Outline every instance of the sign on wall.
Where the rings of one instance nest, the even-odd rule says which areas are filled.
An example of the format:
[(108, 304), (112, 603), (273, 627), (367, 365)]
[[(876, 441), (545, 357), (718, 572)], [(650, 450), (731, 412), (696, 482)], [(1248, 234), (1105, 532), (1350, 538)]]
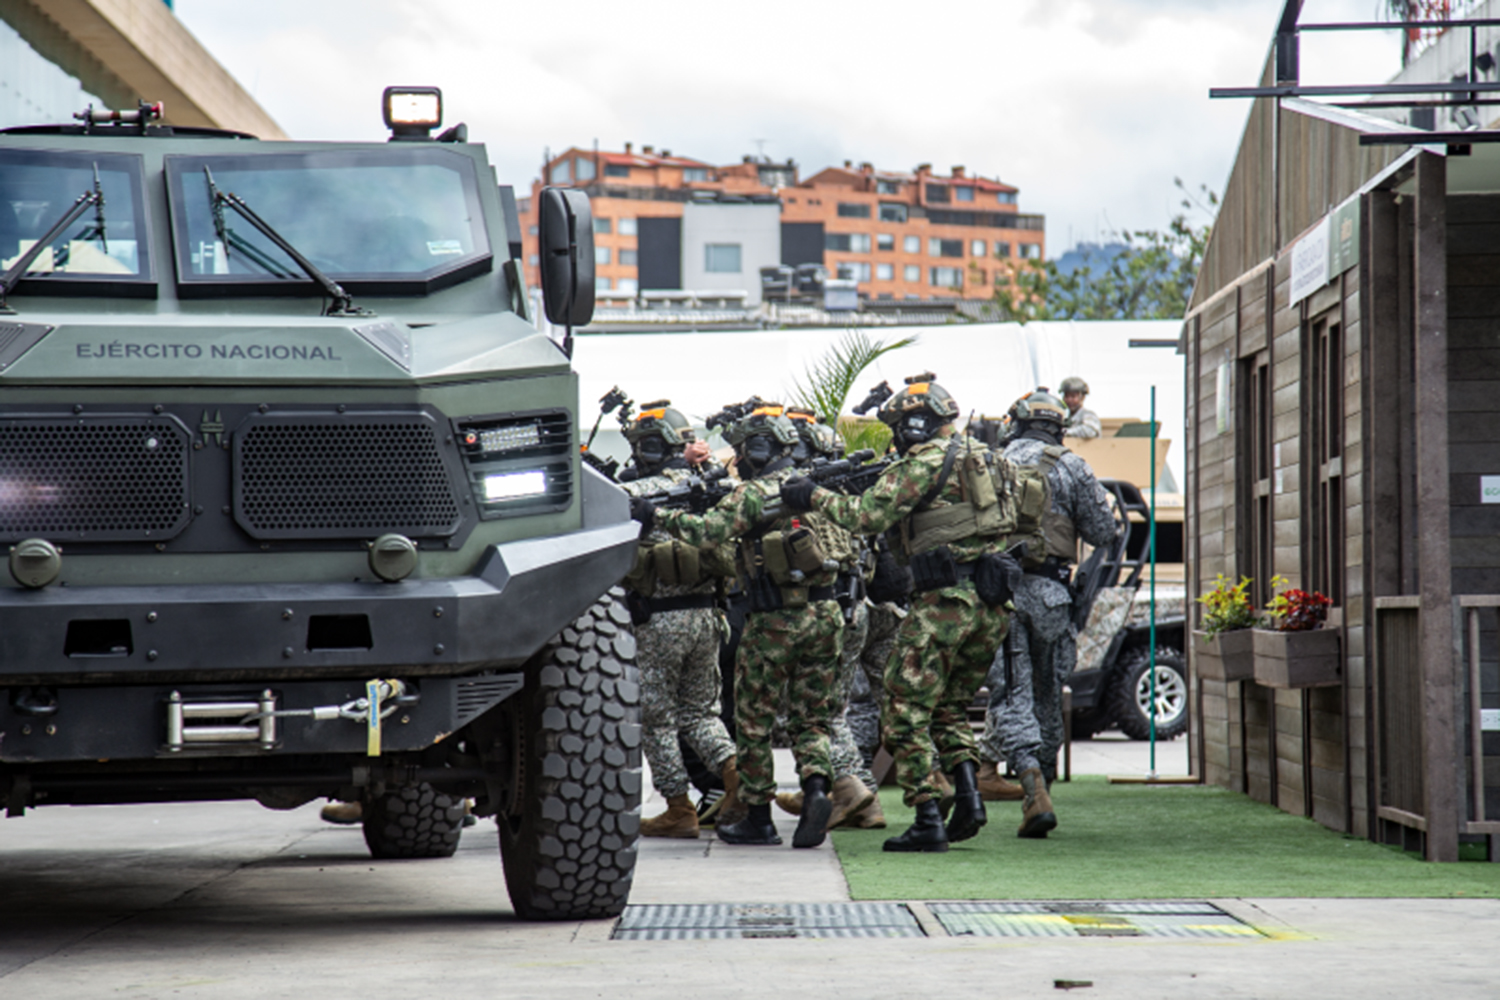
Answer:
[(1290, 287), (1290, 303), (1295, 305), (1358, 263), (1360, 239), (1360, 203), (1357, 195), (1348, 199), (1327, 215), (1292, 247), (1292, 271)]
[(1480, 483), (1481, 504), (1500, 504), (1500, 475), (1481, 475)]

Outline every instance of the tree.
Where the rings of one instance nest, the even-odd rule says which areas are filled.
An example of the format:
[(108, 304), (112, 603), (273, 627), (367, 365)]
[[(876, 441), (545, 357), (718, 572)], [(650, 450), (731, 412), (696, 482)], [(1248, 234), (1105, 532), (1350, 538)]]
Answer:
[[(1002, 320), (1025, 324), (1033, 320), (1177, 319), (1184, 315), (1212, 228), (1219, 200), (1216, 194), (1203, 185), (1196, 196), (1177, 178), (1175, 184), (1183, 193), (1182, 210), (1171, 219), (1166, 230), (1119, 231), (1115, 237), (1125, 248), (1098, 272), (1086, 265), (1065, 274), (1052, 262), (1002, 260), (1002, 283), (995, 293), (995, 303)], [(1187, 214), (1195, 209), (1209, 216), (1210, 222), (1195, 224)]]

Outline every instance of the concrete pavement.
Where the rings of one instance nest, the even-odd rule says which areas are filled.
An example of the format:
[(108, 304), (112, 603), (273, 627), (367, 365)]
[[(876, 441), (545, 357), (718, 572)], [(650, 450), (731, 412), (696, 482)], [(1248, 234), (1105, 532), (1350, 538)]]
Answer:
[[(374, 862), (367, 857), (359, 830), (322, 825), (315, 805), (277, 814), (249, 803), (43, 809), (0, 824), (0, 997), (162, 997), (261, 998), (351, 994), (366, 996), (657, 997), (673, 992), (696, 996), (1059, 995), (1054, 979), (1091, 980), (1086, 997), (1494, 996), (1500, 900), (1228, 900), (1219, 903), (1270, 936), (1236, 941), (960, 938), (613, 942), (610, 921), (533, 924), (517, 922), (509, 910), (492, 824), (466, 830), (458, 855), (446, 861)], [(698, 841), (646, 841), (632, 902), (834, 902), (848, 898), (832, 847), (813, 850), (732, 848), (706, 838)], [(1113, 771), (1130, 765), (1138, 748), (1095, 740), (1074, 762)]]

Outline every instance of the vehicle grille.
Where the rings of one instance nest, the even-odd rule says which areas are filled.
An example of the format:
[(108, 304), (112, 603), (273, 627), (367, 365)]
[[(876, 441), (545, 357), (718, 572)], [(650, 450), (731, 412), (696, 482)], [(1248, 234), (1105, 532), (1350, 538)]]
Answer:
[[(457, 427), (471, 489), (482, 520), (566, 509), (571, 501), (573, 486), (573, 464), (577, 451), (570, 414), (563, 410), (464, 419)], [(517, 474), (541, 477), (533, 482), (538, 488), (513, 496), (493, 497), (486, 483), (495, 477), (507, 477)]]
[(434, 420), (422, 413), (370, 413), (343, 415), (253, 415), (235, 436), (235, 516), (243, 528), (256, 538), (310, 538), (355, 537), (384, 532), (398, 532), (414, 537), (451, 536), (461, 524), (460, 503)]
[(0, 420), (0, 540), (11, 541), (38, 536), (55, 540), (162, 540), (174, 537), (186, 526), (189, 516), (188, 478), (189, 434), (179, 423), (166, 418), (97, 416), (15, 418)]

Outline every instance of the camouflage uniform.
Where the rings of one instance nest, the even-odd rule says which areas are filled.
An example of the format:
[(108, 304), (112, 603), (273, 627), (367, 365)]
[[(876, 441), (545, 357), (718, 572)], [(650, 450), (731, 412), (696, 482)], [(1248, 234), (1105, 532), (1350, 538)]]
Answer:
[[(830, 755), (830, 731), (839, 704), (838, 671), (842, 646), (843, 616), (837, 601), (812, 601), (803, 606), (748, 613), (738, 652), (735, 681), (735, 722), (742, 801), (752, 806), (772, 801), (776, 787), (770, 742), (777, 709), (785, 703), (800, 779), (821, 775), (831, 782), (834, 771)], [(767, 506), (779, 506), (779, 484), (797, 473), (789, 466), (744, 483), (703, 516), (668, 509), (656, 512), (656, 523), (663, 530), (696, 546), (721, 545), (765, 530), (789, 530), (795, 521), (820, 533), (837, 529), (815, 514), (787, 512), (768, 525), (762, 524)], [(806, 588), (827, 588), (833, 585), (837, 572), (827, 569), (807, 574)]]
[[(1009, 641), (1011, 664), (1007, 672), (1003, 649), (995, 658), (989, 674), (990, 704), (980, 751), (987, 761), (1005, 760), (1015, 773), (1038, 767), (1049, 782), (1055, 777), (1057, 753), (1064, 735), (1060, 693), (1077, 660), (1076, 631), (1072, 621), (1072, 595), (1067, 585), (1054, 578), (1027, 572), (1014, 598), (1018, 626)], [(1066, 451), (1048, 474), (1052, 509), (1071, 520), (1080, 538), (1094, 546), (1106, 545), (1116, 537), (1117, 525), (1105, 494), (1085, 460)], [(1006, 446), (1005, 457), (1017, 465), (1039, 465), (1046, 442), (1023, 437)]]
[[(734, 755), (736, 749), (720, 717), (722, 678), (717, 657), (723, 635), (719, 610), (712, 607), (653, 612), (647, 622), (634, 626), (641, 686), (643, 750), (650, 767), (653, 785), (664, 798), (688, 794), (689, 782), (679, 741), (679, 735), (715, 774), (721, 771), (724, 762)], [(664, 489), (689, 474), (685, 471), (669, 469), (657, 476), (621, 484), (630, 495), (645, 495)], [(715, 594), (716, 581), (709, 579), (691, 586), (653, 585), (651, 598)], [(642, 539), (643, 546), (670, 540), (670, 536), (656, 529)]]
[(892, 603), (871, 604), (867, 611), (867, 635), (858, 659), (859, 670), (852, 673), (848, 689), (849, 705), (846, 716), (851, 735), (861, 754), (863, 768), (857, 773), (870, 788), (874, 789), (873, 762), (880, 745), (881, 708), (884, 701), (884, 669), (894, 647), (898, 629), (905, 612)]
[(853, 607), (850, 621), (845, 624), (840, 669), (840, 679), (842, 699), (841, 710), (835, 713), (831, 734), (833, 775), (835, 781), (851, 773), (872, 790), (876, 786), (871, 769), (854, 734), (851, 716), (853, 712), (853, 700), (862, 686), (865, 691), (869, 690), (868, 682), (863, 676), (862, 655), (869, 630), (869, 607), (861, 599)]
[[(961, 761), (976, 762), (975, 740), (967, 722), (967, 709), (1008, 629), (1009, 616), (1001, 609), (988, 607), (978, 597), (972, 579), (961, 579), (957, 585), (916, 594), (901, 625), (884, 676), (887, 702), (883, 725), (884, 742), (895, 758), (897, 775), (908, 807), (939, 796), (931, 777), (935, 745), (942, 771), (951, 772)], [(892, 464), (872, 487), (859, 496), (842, 496), (822, 489), (813, 494), (813, 507), (850, 531), (862, 534), (882, 533), (909, 516), (940, 477), (945, 455), (955, 432), (946, 424), (928, 441), (912, 446), (903, 458)], [(1002, 539), (971, 536), (946, 545), (956, 562), (964, 564), (1002, 548)], [(938, 491), (930, 510), (965, 502), (956, 468)], [(964, 446), (980, 453), (987, 448), (982, 442), (968, 438)]]
[(1102, 434), (1102, 424), (1097, 414), (1086, 407), (1081, 406), (1078, 410), (1070, 414), (1065, 423), (1063, 433), (1064, 437), (1072, 437), (1082, 439), (1099, 438)]

